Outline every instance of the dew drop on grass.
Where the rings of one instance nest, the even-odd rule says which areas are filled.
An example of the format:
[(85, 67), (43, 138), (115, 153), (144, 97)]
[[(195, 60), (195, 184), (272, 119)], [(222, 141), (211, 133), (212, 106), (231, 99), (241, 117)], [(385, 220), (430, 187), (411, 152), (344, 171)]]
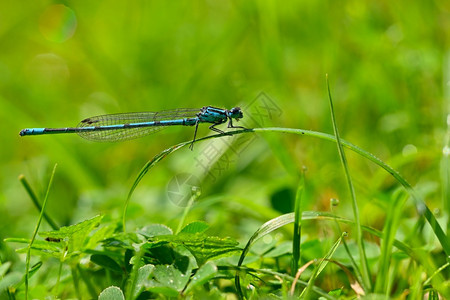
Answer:
[(331, 205), (334, 206), (338, 206), (339, 204), (339, 199), (333, 198), (331, 198), (330, 201)]

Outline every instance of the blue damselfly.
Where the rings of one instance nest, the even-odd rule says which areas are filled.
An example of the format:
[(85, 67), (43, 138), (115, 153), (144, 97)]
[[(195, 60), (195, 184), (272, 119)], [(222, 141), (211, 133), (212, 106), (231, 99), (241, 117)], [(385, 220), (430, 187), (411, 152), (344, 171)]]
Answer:
[(145, 112), (123, 113), (103, 115), (88, 118), (81, 121), (77, 127), (55, 128), (28, 128), (20, 131), (20, 136), (49, 134), (68, 133), (76, 133), (80, 136), (86, 139), (96, 141), (121, 141), (128, 140), (144, 136), (158, 131), (168, 126), (180, 125), (185, 126), (195, 126), (194, 138), (190, 146), (191, 150), (196, 139), (197, 131), (199, 123), (210, 123), (209, 129), (219, 133), (225, 132), (215, 127), (228, 121), (228, 128), (244, 128), (240, 126), (234, 126), (232, 122), (233, 118), (237, 121), (244, 116), (240, 107), (235, 107), (229, 110), (210, 106), (206, 106), (200, 109), (180, 109), (155, 112)]

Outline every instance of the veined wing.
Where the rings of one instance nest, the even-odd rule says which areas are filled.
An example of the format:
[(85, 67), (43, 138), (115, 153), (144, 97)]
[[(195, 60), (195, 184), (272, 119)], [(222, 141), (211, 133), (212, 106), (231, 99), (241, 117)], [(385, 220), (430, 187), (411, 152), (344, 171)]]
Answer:
[[(195, 118), (200, 109), (178, 109), (155, 112), (145, 112), (123, 113), (103, 115), (91, 117), (83, 120), (76, 126), (80, 128), (87, 127), (98, 127), (114, 125), (123, 125), (133, 123), (153, 122), (171, 120), (178, 120), (188, 118)], [(86, 139), (96, 141), (123, 141), (138, 138), (156, 132), (165, 128), (167, 126), (157, 125), (152, 126), (140, 127), (128, 127), (109, 129), (103, 129), (88, 131), (78, 131), (78, 135)]]

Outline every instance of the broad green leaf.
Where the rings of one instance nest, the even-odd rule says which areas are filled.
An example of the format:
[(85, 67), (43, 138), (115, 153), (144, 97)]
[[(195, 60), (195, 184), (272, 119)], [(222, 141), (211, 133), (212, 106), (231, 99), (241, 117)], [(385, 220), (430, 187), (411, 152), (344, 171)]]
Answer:
[(155, 237), (153, 236), (169, 235), (173, 234), (173, 231), (168, 227), (162, 224), (152, 224), (139, 229), (137, 232), (142, 235), (148, 238)]
[(119, 288), (115, 286), (110, 286), (101, 292), (98, 298), (98, 300), (125, 300), (124, 294), (123, 293), (120, 288)]
[(205, 263), (202, 267), (198, 269), (192, 277), (192, 278), (187, 287), (185, 292), (187, 293), (188, 292), (192, 289), (198, 286), (202, 285), (208, 281), (216, 275), (218, 271), (217, 267), (212, 261)]
[(203, 265), (207, 260), (230, 255), (242, 250), (237, 247), (238, 242), (230, 238), (224, 238), (212, 236), (208, 236), (200, 233), (193, 234), (185, 233), (181, 233), (177, 235), (161, 236), (152, 240), (159, 241), (163, 241), (172, 243), (182, 245), (191, 252), (191, 253), (196, 259), (199, 266)]
[(103, 216), (97, 216), (74, 225), (62, 227), (58, 230), (54, 231), (40, 232), (39, 235), (46, 238), (54, 239), (67, 240), (68, 246), (68, 252), (71, 253), (78, 251), (81, 251), (86, 238), (93, 229), (98, 226)]
[(189, 279), (190, 274), (190, 270), (184, 274), (173, 266), (171, 265), (156, 265), (153, 271), (153, 279), (149, 281), (149, 288), (167, 288), (170, 290), (174, 290), (178, 292), (182, 291), (186, 285)]
[(206, 231), (210, 226), (205, 222), (201, 221), (196, 221), (186, 225), (180, 232), (181, 233), (202, 233)]
[(112, 224), (107, 226), (102, 227), (95, 231), (89, 239), (86, 245), (85, 246), (86, 249), (95, 249), (99, 243), (113, 235), (116, 229), (117, 225), (116, 224)]
[(152, 273), (156, 266), (149, 264), (140, 267), (137, 274), (136, 283), (134, 287), (133, 298), (133, 299), (137, 297), (148, 284), (149, 282), (149, 277)]
[[(56, 243), (40, 240), (35, 240), (32, 245), (31, 250), (36, 253), (34, 254), (46, 256), (51, 256), (59, 259), (63, 253), (64, 248), (61, 243)], [(7, 242), (22, 243), (27, 245), (31, 242), (29, 239), (19, 238), (9, 238), (4, 240)], [(26, 253), (29, 247), (22, 248), (16, 249), (16, 252), (21, 253)]]
[(102, 241), (104, 247), (112, 247), (123, 248), (127, 249), (134, 250), (133, 244), (138, 244), (143, 242), (143, 238), (136, 234), (131, 232), (129, 233), (118, 233), (113, 236)]
[(168, 297), (176, 297), (180, 295), (180, 292), (172, 288), (163, 286), (153, 286), (147, 289), (147, 290), (153, 293), (158, 294), (164, 295)]

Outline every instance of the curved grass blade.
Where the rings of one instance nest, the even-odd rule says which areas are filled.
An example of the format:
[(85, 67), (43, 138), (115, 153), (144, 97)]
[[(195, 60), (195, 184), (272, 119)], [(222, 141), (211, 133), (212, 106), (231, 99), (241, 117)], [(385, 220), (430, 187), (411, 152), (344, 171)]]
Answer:
[(362, 233), (360, 215), (355, 191), (348, 166), (347, 159), (340, 138), (334, 111), (334, 108), (330, 88), (328, 78), (328, 74), (326, 78), (329, 102), (332, 123), (338, 151), (347, 182), (348, 187), (351, 195), (352, 203), (353, 216), (355, 220), (356, 230), (356, 236), (355, 238), (357, 242), (360, 257), (360, 261), (362, 272), (361, 271), (364, 286), (365, 290), (371, 290), (372, 284), (370, 278), (370, 273), (367, 260)]
[[(418, 195), (409, 183), (395, 170), (374, 155), (341, 138), (341, 145), (347, 148), (378, 165), (394, 177), (406, 190), (413, 200), (419, 215), (424, 215), (444, 250), (447, 256), (450, 256), (450, 241), (433, 214), (422, 198)], [(329, 141), (336, 142), (336, 138), (333, 135), (315, 131), (290, 128), (269, 127), (263, 128), (244, 129), (218, 134), (196, 139), (195, 143), (213, 138), (218, 138), (226, 136), (231, 136), (236, 134), (266, 132), (275, 132), (288, 133), (314, 137)], [(156, 156), (143, 167), (135, 181), (128, 195), (127, 200), (124, 206), (123, 221), (123, 225), (125, 225), (125, 214), (127, 206), (132, 194), (142, 178), (155, 164), (173, 152), (183, 147), (192, 143), (192, 141), (181, 143), (165, 150)]]
[[(239, 297), (242, 299), (244, 298), (240, 282), (240, 273), (242, 269), (242, 264), (252, 245), (259, 239), (275, 230), (291, 223), (295, 222), (295, 213), (289, 213), (273, 219), (263, 224), (251, 237), (241, 254), (237, 267), (235, 279), (235, 286)], [(428, 274), (434, 274), (437, 272), (429, 265), (429, 261), (420, 254), (420, 249), (418, 250), (413, 249), (404, 243), (394, 238), (393, 243), (395, 247), (426, 268)], [(330, 213), (323, 212), (306, 211), (302, 213), (302, 221), (309, 220), (328, 220), (353, 225), (356, 223), (351, 220), (336, 216)], [(361, 226), (362, 230), (381, 239), (384, 237), (383, 233), (380, 231), (364, 225)]]
[[(430, 209), (425, 203), (423, 199), (419, 196), (408, 182), (395, 170), (378, 158), (372, 154), (341, 138), (341, 145), (347, 148), (378, 165), (394, 177), (405, 189), (411, 197), (414, 202), (417, 211), (420, 216), (424, 216), (428, 222), (443, 248), (447, 256), (450, 256), (450, 241)], [(255, 128), (247, 131), (262, 132), (276, 132), (291, 133), (295, 134), (315, 137), (334, 142), (336, 142), (336, 138), (332, 135), (320, 132), (300, 129), (284, 128), (270, 127), (272, 128)], [(230, 134), (238, 134), (246, 132), (246, 131), (231, 132)]]

